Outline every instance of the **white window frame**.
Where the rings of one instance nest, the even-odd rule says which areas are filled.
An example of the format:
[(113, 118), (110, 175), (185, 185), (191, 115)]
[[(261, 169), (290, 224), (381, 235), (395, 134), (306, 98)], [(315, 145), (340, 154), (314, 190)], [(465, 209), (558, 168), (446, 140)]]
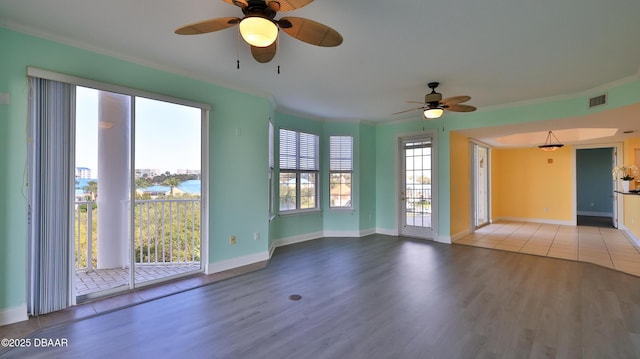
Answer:
[[(278, 194), (278, 209), (280, 214), (292, 214), (304, 212), (312, 212), (321, 211), (319, 191), (320, 183), (319, 148), (319, 135), (312, 133), (291, 129), (279, 128), (279, 163), (278, 186), (280, 188), (282, 174), (293, 174), (296, 180), (295, 197), (295, 207), (290, 209), (282, 209), (281, 197), (280, 190)], [(315, 178), (313, 197), (314, 207), (302, 208), (302, 185), (301, 181), (304, 174), (313, 174)], [(306, 151), (300, 138), (303, 136), (312, 136), (312, 152), (310, 156)], [(283, 131), (289, 132), (290, 134), (295, 136), (295, 140), (289, 144), (283, 143)]]
[[(354, 191), (353, 186), (353, 136), (345, 135), (333, 135), (329, 137), (329, 209), (336, 210), (345, 209), (349, 210), (353, 209), (353, 195)], [(349, 185), (351, 190), (349, 197), (348, 205), (333, 205), (332, 200), (331, 187), (333, 175), (342, 175), (345, 174), (349, 174)]]

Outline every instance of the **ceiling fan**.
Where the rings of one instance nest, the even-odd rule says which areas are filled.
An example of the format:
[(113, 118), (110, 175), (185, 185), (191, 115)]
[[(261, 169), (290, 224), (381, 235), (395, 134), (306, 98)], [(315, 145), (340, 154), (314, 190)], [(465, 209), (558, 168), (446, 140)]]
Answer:
[(215, 18), (186, 25), (174, 30), (177, 35), (193, 35), (209, 33), (225, 29), (239, 24), (240, 33), (245, 41), (251, 46), (251, 53), (255, 60), (261, 63), (266, 63), (272, 60), (275, 56), (277, 44), (276, 40), (280, 29), (297, 39), (312, 45), (327, 47), (332, 47), (340, 45), (343, 39), (340, 33), (325, 25), (306, 18), (294, 17), (283, 17), (278, 20), (275, 19), (277, 12), (284, 12), (302, 8), (314, 0), (223, 0), (224, 2), (240, 7), (245, 17), (229, 17)]
[(470, 100), (471, 96), (456, 96), (442, 99), (442, 94), (435, 91), (440, 82), (431, 82), (427, 85), (432, 91), (425, 96), (424, 103), (413, 101), (405, 101), (408, 103), (414, 103), (421, 104), (422, 106), (394, 113), (394, 115), (416, 110), (423, 110), (423, 116), (427, 119), (432, 119), (439, 118), (445, 110), (456, 112), (471, 112), (476, 110), (476, 107), (463, 104), (462, 103)]

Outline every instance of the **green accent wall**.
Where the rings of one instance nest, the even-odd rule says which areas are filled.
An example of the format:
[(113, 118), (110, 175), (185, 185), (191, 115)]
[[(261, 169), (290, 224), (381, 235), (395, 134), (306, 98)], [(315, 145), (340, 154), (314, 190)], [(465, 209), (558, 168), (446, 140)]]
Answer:
[[(209, 263), (268, 251), (268, 181), (267, 176), (268, 120), (273, 114), (272, 104), (267, 99), (224, 88), (208, 83), (58, 43), (0, 28), (0, 45), (3, 60), (0, 69), (0, 92), (10, 93), (11, 104), (0, 106), (0, 144), (3, 154), (0, 158), (0, 268), (0, 310), (18, 307), (26, 302), (26, 279), (27, 187), (25, 170), (27, 163), (27, 67), (32, 66), (56, 72), (212, 105), (209, 124), (210, 205), (209, 210)], [(237, 244), (232, 247), (229, 243), (229, 235), (236, 235)], [(261, 240), (253, 240), (255, 231), (261, 233)]]
[(376, 226), (376, 145), (375, 126), (369, 124), (361, 123), (359, 126), (359, 141), (357, 150), (358, 156), (358, 169), (359, 185), (357, 189), (358, 193), (359, 223), (359, 229), (362, 233), (375, 232)]

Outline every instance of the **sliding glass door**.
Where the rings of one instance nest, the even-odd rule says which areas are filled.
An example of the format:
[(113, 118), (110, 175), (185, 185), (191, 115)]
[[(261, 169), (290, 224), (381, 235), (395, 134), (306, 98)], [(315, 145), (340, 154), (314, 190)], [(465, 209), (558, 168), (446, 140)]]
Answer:
[(77, 302), (200, 271), (207, 254), (201, 239), (206, 237), (207, 182), (208, 122), (209, 106), (178, 99), (28, 67), (30, 99), (29, 106), (29, 135), (31, 140), (28, 162), (30, 186), (29, 196), (28, 267), (28, 312), (35, 315), (62, 309)]
[(135, 283), (155, 282), (186, 273), (201, 270), (200, 250), (201, 246), (201, 134), (201, 109), (147, 98), (135, 97), (135, 193), (133, 223), (133, 265), (135, 269)]
[(81, 301), (201, 270), (201, 217), (202, 199), (201, 192), (202, 170), (201, 166), (203, 109), (142, 97), (77, 86), (76, 151), (76, 210), (74, 214), (76, 273), (75, 285), (77, 298)]

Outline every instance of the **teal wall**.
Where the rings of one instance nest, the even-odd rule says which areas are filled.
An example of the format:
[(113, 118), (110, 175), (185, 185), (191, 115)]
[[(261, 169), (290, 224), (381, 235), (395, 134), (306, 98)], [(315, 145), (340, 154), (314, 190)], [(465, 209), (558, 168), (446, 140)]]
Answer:
[[(2, 65), (0, 69), (0, 92), (8, 92), (11, 97), (10, 105), (0, 105), (0, 147), (3, 151), (0, 157), (0, 264), (0, 310), (17, 307), (25, 303), (26, 293), (26, 239), (27, 217), (26, 205), (27, 93), (27, 65), (57, 72), (212, 105), (209, 126), (210, 151), (209, 156), (210, 176), (209, 249), (209, 263), (268, 251), (268, 196), (267, 175), (268, 119), (274, 113), (269, 100), (216, 86), (212, 84), (173, 74), (80, 49), (0, 28), (0, 47), (2, 51)], [(229, 243), (229, 235), (236, 235), (237, 244), (232, 247)], [(254, 232), (261, 232), (261, 239), (256, 242), (253, 238)]]
[(25, 186), (26, 140), (26, 112), (27, 108), (25, 70), (24, 65), (12, 55), (11, 46), (4, 45), (15, 41), (8, 33), (0, 29), (0, 46), (3, 50), (2, 61), (0, 68), (0, 92), (10, 93), (11, 101), (10, 105), (0, 104), (0, 147), (1, 151), (0, 159), (0, 310), (19, 306), (25, 303), (26, 289), (25, 284), (25, 264), (26, 250), (25, 241), (27, 225), (26, 218), (26, 190)]
[(364, 233), (376, 231), (376, 141), (376, 127), (369, 124), (361, 123), (359, 126), (359, 144), (356, 150), (359, 154), (358, 158), (359, 160), (358, 167), (359, 185), (357, 189), (358, 193), (359, 225), (359, 230)]
[(449, 162), (448, 149), (449, 145), (448, 132), (443, 131), (443, 119), (428, 121), (420, 119), (399, 122), (376, 126), (376, 163), (375, 167), (376, 177), (375, 187), (376, 191), (376, 224), (378, 231), (385, 233), (397, 233), (397, 201), (399, 189), (398, 176), (399, 167), (398, 160), (398, 145), (399, 137), (410, 135), (416, 135), (427, 132), (436, 132), (438, 164), (438, 214), (438, 229), (441, 235), (448, 235), (449, 231), (449, 194)]
[(613, 148), (595, 148), (591, 149), (576, 149), (576, 162), (577, 212), (594, 212), (613, 215), (613, 180), (611, 175), (613, 158)]

